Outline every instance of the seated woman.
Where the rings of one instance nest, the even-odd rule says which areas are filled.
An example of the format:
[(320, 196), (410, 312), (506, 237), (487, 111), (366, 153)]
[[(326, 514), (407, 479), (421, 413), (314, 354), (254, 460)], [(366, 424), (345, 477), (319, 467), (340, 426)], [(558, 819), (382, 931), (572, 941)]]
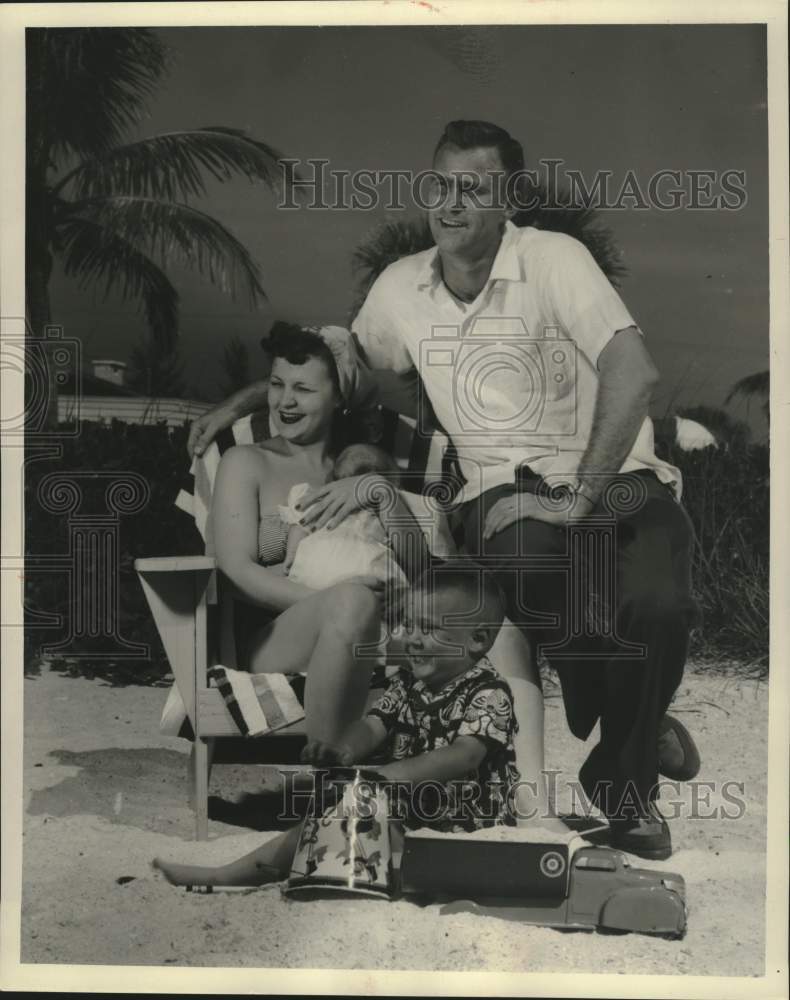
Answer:
[[(289, 528), (279, 512), (298, 483), (317, 488), (333, 478), (337, 456), (345, 442), (344, 425), (355, 384), (357, 365), (351, 334), (335, 326), (310, 331), (278, 322), (264, 345), (272, 357), (268, 398), (273, 437), (254, 445), (235, 446), (224, 454), (217, 472), (212, 509), (213, 536), (218, 567), (233, 587), (235, 596), (247, 605), (248, 635), (243, 647), (243, 662), (254, 672), (307, 673), (304, 698), (308, 742), (334, 742), (349, 725), (363, 715), (381, 633), (385, 581), (380, 572), (353, 577), (317, 590), (288, 575), (285, 562)], [(390, 534), (394, 557), (404, 573), (393, 564), (393, 578), (414, 579), (426, 565), (427, 550), (421, 529), (393, 489), (379, 476), (381, 489), (363, 488), (376, 485), (377, 477), (369, 475), (347, 477), (345, 484), (371, 510), (382, 500), (398, 529)]]

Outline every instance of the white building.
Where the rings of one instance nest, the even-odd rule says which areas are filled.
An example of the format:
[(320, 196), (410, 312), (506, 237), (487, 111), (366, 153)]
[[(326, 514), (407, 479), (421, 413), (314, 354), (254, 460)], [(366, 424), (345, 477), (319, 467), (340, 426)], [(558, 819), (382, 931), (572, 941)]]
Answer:
[(126, 423), (153, 424), (164, 421), (168, 427), (178, 427), (197, 418), (211, 408), (211, 404), (187, 399), (143, 396), (124, 385), (127, 364), (111, 359), (96, 359), (91, 362), (91, 370), (80, 372), (79, 389), (73, 376), (64, 385), (58, 396), (58, 422), (87, 421), (109, 421), (116, 419)]

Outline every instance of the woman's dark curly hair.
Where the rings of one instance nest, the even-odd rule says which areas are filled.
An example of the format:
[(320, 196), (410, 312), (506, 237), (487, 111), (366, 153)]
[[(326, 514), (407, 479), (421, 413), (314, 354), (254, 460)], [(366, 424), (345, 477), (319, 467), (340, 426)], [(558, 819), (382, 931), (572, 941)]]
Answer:
[(291, 323), (277, 320), (271, 328), (267, 337), (263, 338), (260, 343), (271, 359), (281, 358), (293, 365), (303, 365), (311, 358), (318, 358), (324, 361), (336, 390), (340, 395), (339, 378), (335, 361), (331, 351), (322, 338), (318, 334)]

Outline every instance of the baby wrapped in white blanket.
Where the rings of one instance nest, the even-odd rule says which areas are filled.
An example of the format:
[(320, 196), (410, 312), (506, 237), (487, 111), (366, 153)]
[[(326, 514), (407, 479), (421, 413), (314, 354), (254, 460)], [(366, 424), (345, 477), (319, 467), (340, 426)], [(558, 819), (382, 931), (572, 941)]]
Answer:
[[(296, 511), (296, 504), (310, 489), (307, 483), (294, 485), (289, 493), (286, 506), (277, 507), (282, 519), (289, 527), (285, 569), (290, 579), (316, 590), (323, 589), (355, 576), (373, 576), (389, 587), (407, 587), (408, 581), (390, 546), (386, 529), (375, 512), (363, 509), (349, 515), (331, 530), (324, 527), (311, 532), (298, 523), (303, 512)], [(336, 480), (373, 473), (392, 474), (398, 470), (394, 460), (382, 450), (369, 445), (357, 444), (343, 450), (334, 464), (332, 478)]]

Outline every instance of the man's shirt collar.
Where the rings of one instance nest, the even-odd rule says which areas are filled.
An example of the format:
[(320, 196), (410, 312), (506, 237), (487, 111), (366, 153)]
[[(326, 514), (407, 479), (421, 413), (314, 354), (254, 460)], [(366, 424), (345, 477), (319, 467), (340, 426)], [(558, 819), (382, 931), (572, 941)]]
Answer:
[[(487, 283), (498, 280), (515, 281), (524, 281), (525, 277), (515, 241), (520, 229), (507, 219), (501, 242), (491, 268)], [(427, 254), (425, 261), (418, 275), (417, 284), (419, 289), (428, 288), (433, 292), (442, 282), (441, 263), (438, 248), (434, 246)]]

